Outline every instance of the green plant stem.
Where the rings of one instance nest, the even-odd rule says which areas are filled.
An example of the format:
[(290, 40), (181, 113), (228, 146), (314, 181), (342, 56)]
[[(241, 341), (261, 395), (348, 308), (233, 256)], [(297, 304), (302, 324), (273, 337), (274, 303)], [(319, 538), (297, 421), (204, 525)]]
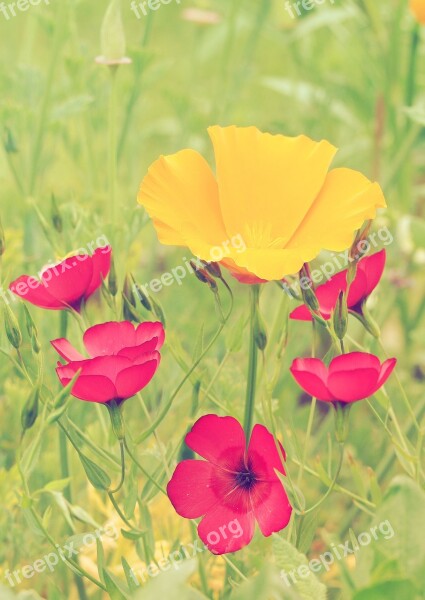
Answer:
[(304, 516), (316, 510), (328, 497), (335, 487), (340, 474), (343, 462), (344, 452), (344, 443), (339, 443), (340, 451), (340, 455), (336, 472), (334, 477), (328, 489), (322, 498), (318, 502), (308, 509), (301, 511), (301, 515)]
[(256, 341), (255, 329), (258, 306), (259, 294), (259, 285), (250, 286), (250, 333), (249, 350), (248, 371), (245, 408), (244, 423), (244, 429), (246, 438), (248, 441), (251, 433), (255, 404), (255, 399), (257, 372), (258, 354), (258, 349)]
[(110, 491), (111, 494), (118, 492), (122, 487), (124, 483), (125, 479), (125, 448), (124, 443), (122, 439), (119, 440), (120, 448), (120, 453), (121, 471), (121, 475), (120, 480), (117, 486), (117, 487)]
[(116, 225), (117, 212), (116, 199), (117, 171), (116, 125), (116, 88), (117, 68), (115, 64), (114, 66), (109, 67), (110, 77), (109, 110), (109, 125), (108, 148), (109, 180), (109, 215), (110, 223), (112, 227)]
[(169, 412), (174, 400), (184, 385), (209, 351), (219, 337), (229, 319), (233, 309), (233, 295), (226, 283), (226, 286), (230, 294), (230, 299), (231, 301), (228, 313), (216, 332), (204, 350), (198, 358), (192, 365), (184, 377), (170, 397), (168, 401), (156, 418), (146, 430), (136, 439), (136, 443), (138, 444), (145, 440), (153, 433)]

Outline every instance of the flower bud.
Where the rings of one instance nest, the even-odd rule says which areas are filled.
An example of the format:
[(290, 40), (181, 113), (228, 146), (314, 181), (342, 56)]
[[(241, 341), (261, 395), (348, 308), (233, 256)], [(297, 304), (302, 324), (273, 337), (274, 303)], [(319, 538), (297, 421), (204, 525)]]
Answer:
[(123, 291), (122, 293), (123, 307), (123, 316), (124, 320), (129, 321), (134, 321), (140, 324), (141, 319), (134, 307)]
[(161, 306), (158, 302), (155, 301), (153, 297), (150, 297), (150, 301), (152, 305), (153, 311), (153, 312), (156, 316), (165, 328), (166, 325), (166, 321), (164, 312)]
[(6, 126), (3, 141), (3, 145), (6, 153), (9, 154), (17, 153), (18, 151), (17, 145), (11, 130), (7, 127)]
[(338, 298), (333, 314), (333, 322), (334, 330), (339, 340), (343, 340), (347, 332), (348, 322), (348, 311), (346, 299), (345, 295), (343, 291), (341, 291)]
[(21, 421), (23, 432), (31, 428), (34, 424), (38, 416), (39, 398), (40, 391), (38, 386), (33, 389), (28, 398), (23, 408), (21, 415)]
[(54, 227), (58, 233), (62, 233), (63, 229), (63, 222), (62, 217), (57, 204), (56, 201), (54, 194), (52, 194), (51, 199), (51, 219)]
[(133, 288), (140, 302), (144, 307), (147, 311), (151, 312), (152, 310), (152, 306), (147, 295), (143, 289), (143, 287), (141, 287), (135, 282), (134, 278), (132, 278), (133, 282)]
[(108, 289), (111, 295), (111, 296), (115, 297), (118, 291), (117, 276), (115, 265), (115, 262), (113, 256), (111, 256), (111, 265), (109, 274), (108, 279)]
[(195, 275), (199, 281), (208, 285), (213, 292), (216, 292), (218, 289), (217, 283), (215, 281), (207, 271), (208, 270), (200, 268), (196, 265), (195, 261), (191, 260), (190, 265), (194, 271)]
[(127, 64), (132, 61), (125, 57), (126, 44), (125, 33), (122, 20), (121, 9), (121, 0), (111, 0), (107, 9), (102, 23), (100, 36), (101, 40), (101, 52), (102, 56), (97, 58), (97, 62), (113, 66), (117, 66), (120, 64)]
[(41, 347), (38, 336), (38, 332), (37, 328), (27, 307), (24, 303), (23, 308), (25, 317), (27, 333), (31, 341), (32, 348), (35, 354), (39, 354)]
[(221, 269), (219, 263), (213, 262), (202, 261), (203, 264), (208, 273), (214, 277), (220, 279), (222, 278), (222, 274)]
[(256, 313), (254, 325), (254, 335), (256, 344), (258, 348), (262, 351), (266, 348), (267, 342), (267, 333), (265, 324), (263, 319), (261, 315), (257, 309)]
[(4, 317), (5, 329), (8, 340), (15, 349), (19, 349), (22, 344), (22, 336), (16, 316), (10, 308), (8, 304), (5, 304)]

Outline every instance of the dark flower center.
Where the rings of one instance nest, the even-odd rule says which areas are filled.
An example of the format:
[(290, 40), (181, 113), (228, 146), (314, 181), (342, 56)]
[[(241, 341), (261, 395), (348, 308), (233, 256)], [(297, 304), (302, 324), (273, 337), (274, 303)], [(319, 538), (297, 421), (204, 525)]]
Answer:
[(245, 467), (241, 471), (237, 473), (235, 478), (236, 480), (236, 485), (241, 488), (245, 490), (250, 490), (255, 484), (257, 480), (255, 475), (252, 471)]

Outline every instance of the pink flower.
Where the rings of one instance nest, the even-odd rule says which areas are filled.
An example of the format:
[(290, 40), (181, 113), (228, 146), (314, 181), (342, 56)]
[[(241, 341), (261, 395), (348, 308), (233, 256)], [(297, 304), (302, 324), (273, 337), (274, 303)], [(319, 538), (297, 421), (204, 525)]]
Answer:
[[(273, 437), (265, 427), (257, 424), (253, 429), (248, 447), (243, 429), (235, 418), (210, 414), (202, 417), (196, 422), (186, 437), (186, 444), (206, 460), (185, 460), (179, 463), (167, 488), (168, 495), (178, 514), (189, 519), (203, 517), (198, 526), (198, 535), (214, 555), (234, 552), (249, 544), (253, 536), (256, 520), (264, 536), (268, 536), (285, 528), (289, 522), (292, 509), (284, 489), (275, 471), (285, 474), (284, 467)], [(285, 452), (280, 445), (283, 458)]]
[[(355, 278), (350, 287), (348, 294), (347, 302), (349, 311), (362, 315), (362, 306), (378, 284), (382, 276), (384, 270), (386, 259), (386, 251), (384, 249), (379, 252), (364, 258), (359, 261)], [(346, 291), (347, 285), (347, 269), (338, 273), (325, 283), (317, 287), (315, 291), (320, 307), (320, 312), (324, 319), (329, 320), (336, 305), (339, 295), (341, 291)], [(308, 308), (304, 304), (290, 313), (290, 318), (296, 320), (311, 321), (312, 317)]]
[(80, 374), (72, 389), (73, 396), (89, 402), (106, 403), (114, 401), (119, 404), (126, 399), (135, 395), (151, 381), (160, 363), (160, 355), (159, 351), (163, 344), (165, 335), (162, 324), (158, 322), (143, 322), (136, 327), (130, 322), (109, 322), (91, 327), (84, 333), (83, 341), (90, 358), (86, 358), (81, 354), (64, 338), (53, 340), (51, 343), (61, 357), (68, 362), (64, 365), (58, 362), (57, 373), (63, 386), (67, 385), (81, 369)]
[(380, 360), (373, 354), (358, 352), (354, 352), (338, 356), (332, 360), (328, 368), (319, 358), (298, 358), (294, 360), (290, 369), (293, 376), (303, 390), (317, 399), (328, 402), (352, 403), (371, 396), (384, 385), (391, 374), (397, 362), (395, 358), (388, 359), (381, 365)]
[(9, 285), (10, 289), (16, 295), (38, 307), (53, 310), (73, 309), (80, 312), (82, 303), (86, 301), (100, 286), (110, 271), (112, 247), (106, 246), (95, 250), (94, 255), (82, 254), (72, 255), (56, 265), (48, 268), (42, 272), (39, 279), (27, 275), (23, 275)]

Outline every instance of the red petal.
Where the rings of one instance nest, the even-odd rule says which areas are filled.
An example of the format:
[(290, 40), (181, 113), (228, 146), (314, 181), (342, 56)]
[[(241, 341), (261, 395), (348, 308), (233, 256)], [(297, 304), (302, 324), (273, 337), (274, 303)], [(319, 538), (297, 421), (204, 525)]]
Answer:
[[(325, 283), (317, 287), (315, 291), (319, 304), (319, 309), (324, 319), (328, 320), (336, 304), (340, 291), (345, 291), (347, 285), (346, 281), (347, 269), (341, 272), (336, 274), (329, 280)], [(310, 312), (307, 307), (303, 305), (294, 310), (290, 315), (291, 319), (296, 320), (311, 321), (312, 317)]]
[(218, 504), (216, 507), (210, 510), (198, 525), (198, 533), (200, 538), (213, 554), (219, 555), (237, 551), (249, 544), (254, 534), (255, 526), (255, 518), (253, 512), (241, 513), (236, 512), (228, 507)]
[(251, 496), (255, 517), (264, 536), (270, 536), (272, 533), (280, 531), (288, 525), (292, 512), (292, 508), (281, 482), (278, 480), (272, 483), (267, 482), (257, 484), (253, 489)]
[(239, 422), (234, 417), (220, 417), (213, 414), (202, 416), (194, 425), (186, 437), (186, 444), (194, 451), (204, 458), (217, 465), (230, 470), (237, 470), (243, 462), (246, 444), (244, 432)]
[(59, 338), (61, 339), (52, 340), (51, 344), (55, 349), (61, 357), (68, 361), (82, 361), (86, 358), (81, 354), (72, 346), (68, 340), (64, 338)]
[(310, 395), (323, 401), (331, 401), (334, 399), (328, 388), (327, 382), (328, 372), (326, 367), (321, 360), (314, 358), (299, 358), (294, 360), (290, 369), (293, 376), (302, 389)]
[(92, 277), (93, 269), (91, 258), (87, 255), (75, 255), (66, 259), (60, 263), (43, 271), (41, 275), (41, 280), (48, 290), (51, 295), (62, 302), (77, 309), (90, 283)]
[(117, 354), (117, 356), (124, 356), (128, 358), (132, 361), (137, 361), (138, 358), (153, 352), (157, 349), (158, 341), (157, 337), (152, 339), (140, 345), (121, 349)]
[(165, 337), (165, 332), (162, 323), (158, 322), (144, 322), (139, 324), (136, 330), (136, 344), (141, 344), (152, 339), (157, 338), (157, 344), (155, 349), (158, 350), (162, 347)]
[(214, 491), (211, 485), (211, 480), (217, 467), (206, 461), (194, 460), (185, 460), (177, 465), (172, 477), (167, 486), (167, 494), (177, 513), (181, 516), (187, 518), (197, 518), (206, 514), (218, 502), (219, 498)]
[(153, 353), (150, 355), (146, 355), (147, 361), (140, 364), (132, 366), (121, 371), (117, 376), (115, 384), (119, 398), (123, 399), (130, 398), (147, 386), (153, 377), (158, 367), (159, 361), (159, 353)]
[(136, 345), (136, 336), (135, 329), (131, 322), (125, 321), (121, 322), (108, 322), (90, 327), (85, 333), (83, 338), (84, 344), (89, 354), (93, 357), (107, 355), (114, 355), (124, 348), (127, 348)]
[(303, 304), (292, 311), (289, 316), (291, 320), (308, 321), (312, 321), (312, 316), (308, 308)]
[(396, 365), (397, 361), (397, 359), (393, 358), (391, 359), (387, 359), (382, 365), (378, 382), (377, 386), (378, 385), (377, 389), (378, 389), (384, 385), (394, 369)]
[(23, 275), (10, 284), (9, 288), (14, 294), (36, 306), (46, 309), (59, 310), (67, 308), (63, 303), (55, 298), (48, 292), (46, 287), (38, 280), (33, 277)]
[(365, 272), (367, 281), (366, 291), (367, 295), (371, 294), (381, 280), (383, 272), (385, 268), (386, 258), (386, 251), (385, 249), (361, 260), (358, 268), (362, 269)]
[(90, 258), (92, 262), (92, 275), (90, 283), (85, 292), (84, 298), (88, 299), (100, 286), (109, 273), (111, 265), (111, 257), (112, 249), (109, 245), (104, 247), (97, 248), (94, 253)]
[[(72, 389), (72, 395), (82, 400), (93, 402), (104, 403), (116, 398), (117, 395), (114, 384), (105, 376), (93, 375), (83, 375), (81, 374)], [(68, 385), (79, 369), (74, 367), (79, 363), (71, 363), (71, 364), (58, 367), (56, 371), (63, 386)]]
[[(248, 461), (249, 465), (258, 477), (265, 480), (270, 479), (275, 480), (277, 477), (275, 473), (275, 469), (282, 473), (286, 473), (277, 449), (275, 440), (272, 434), (262, 425), (256, 424), (253, 429), (248, 448)], [(279, 443), (283, 459), (286, 458), (285, 452), (281, 444)]]
[(332, 360), (329, 366), (329, 375), (341, 371), (347, 371), (359, 369), (373, 369), (378, 373), (379, 373), (381, 366), (379, 359), (375, 355), (364, 352), (353, 352), (345, 354), (336, 357)]

